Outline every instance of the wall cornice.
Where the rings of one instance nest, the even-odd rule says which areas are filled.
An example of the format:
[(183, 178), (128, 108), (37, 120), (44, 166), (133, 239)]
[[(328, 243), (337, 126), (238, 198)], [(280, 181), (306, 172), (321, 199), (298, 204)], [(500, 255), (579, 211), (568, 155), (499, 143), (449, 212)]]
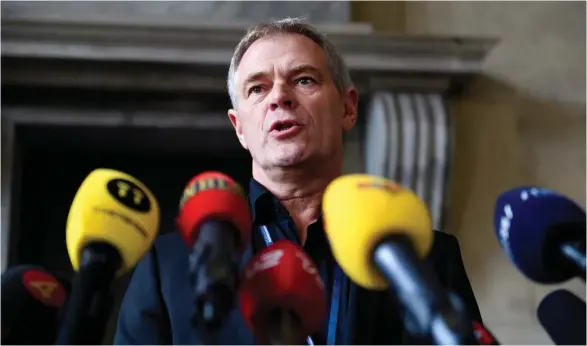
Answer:
[[(2, 19), (2, 56), (7, 60), (2, 83), (15, 84), (46, 83), (62, 85), (104, 87), (172, 88), (174, 84), (192, 91), (201, 88), (225, 88), (226, 69), (235, 46), (245, 30), (245, 26), (239, 25), (226, 26), (197, 23), (140, 20), (136, 18), (123, 20), (111, 18), (64, 19), (47, 17), (43, 18), (8, 17)], [(364, 89), (393, 88), (426, 88), (443, 89), (453, 86), (460, 86), (470, 77), (481, 72), (483, 60), (498, 40), (489, 38), (408, 36), (370, 33), (362, 25), (345, 27), (317, 25), (325, 31), (340, 50), (359, 85)], [(208, 78), (205, 83), (197, 83), (198, 75), (190, 75), (189, 70), (207, 70), (201, 77)], [(83, 71), (75, 68), (75, 63), (84, 66)], [(128, 68), (126, 64), (134, 64), (137, 68)], [(152, 69), (156, 64), (162, 69)]]

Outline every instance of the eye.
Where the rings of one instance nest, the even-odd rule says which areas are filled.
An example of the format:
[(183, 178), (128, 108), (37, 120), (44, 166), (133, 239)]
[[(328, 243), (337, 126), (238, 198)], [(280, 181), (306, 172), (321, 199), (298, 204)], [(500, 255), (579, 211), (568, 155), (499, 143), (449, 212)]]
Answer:
[(257, 94), (263, 91), (262, 87), (260, 85), (256, 85), (249, 88), (248, 93), (249, 95), (253, 93)]
[(309, 85), (314, 84), (316, 83), (314, 79), (310, 77), (301, 77), (297, 79), (296, 78), (296, 82), (301, 85), (305, 86)]

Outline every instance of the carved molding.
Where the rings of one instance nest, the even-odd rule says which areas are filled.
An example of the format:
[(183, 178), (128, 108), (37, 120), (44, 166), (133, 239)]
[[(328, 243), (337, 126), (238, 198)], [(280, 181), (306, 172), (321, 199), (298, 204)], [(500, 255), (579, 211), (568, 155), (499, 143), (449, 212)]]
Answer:
[[(212, 25), (197, 23), (148, 22), (135, 19), (93, 18), (79, 19), (54, 18), (50, 16), (44, 18), (2, 18), (3, 83), (20, 85), (43, 84), (62, 86), (85, 86), (105, 88), (127, 87), (160, 90), (224, 90), (227, 68), (234, 48), (245, 31), (245, 27)], [(362, 92), (392, 88), (443, 89), (461, 85), (470, 77), (480, 72), (484, 58), (498, 41), (491, 38), (423, 37), (368, 33), (361, 29), (356, 32), (333, 26), (316, 25), (326, 32), (342, 53)]]

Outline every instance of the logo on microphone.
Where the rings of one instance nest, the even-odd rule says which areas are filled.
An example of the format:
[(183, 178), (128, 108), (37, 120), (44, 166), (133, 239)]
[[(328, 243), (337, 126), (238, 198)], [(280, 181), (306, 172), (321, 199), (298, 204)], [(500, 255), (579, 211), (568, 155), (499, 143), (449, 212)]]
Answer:
[(94, 210), (96, 213), (100, 213), (108, 215), (108, 216), (117, 218), (127, 224), (133, 227), (137, 232), (139, 234), (145, 238), (147, 238), (148, 234), (146, 230), (137, 222), (128, 216), (111, 209), (95, 207)]
[(316, 281), (317, 285), (323, 289), (324, 285), (318, 273), (318, 271), (316, 267), (315, 267), (313, 263), (307, 255), (301, 251), (297, 251), (296, 253), (296, 257), (300, 259), (302, 263), (302, 268), (309, 274), (313, 276)]
[(151, 203), (146, 193), (136, 184), (126, 179), (117, 178), (110, 180), (107, 184), (107, 189), (109, 193), (114, 199), (133, 211), (144, 213), (151, 211)]
[(271, 251), (266, 252), (259, 256), (256, 260), (246, 267), (245, 274), (245, 278), (248, 280), (258, 272), (278, 266), (285, 252), (281, 249), (276, 249)]
[(245, 195), (243, 189), (238, 183), (234, 182), (230, 182), (226, 180), (221, 177), (215, 178), (209, 178), (199, 179), (190, 183), (184, 190), (180, 202), (180, 210), (186, 201), (190, 198), (202, 192), (210, 190), (224, 190), (229, 191), (244, 199)]
[(358, 182), (357, 187), (359, 189), (372, 188), (379, 189), (392, 194), (396, 194), (402, 190), (402, 187), (398, 184), (394, 182), (388, 180), (384, 180), (376, 181), (373, 180), (371, 181)]
[(526, 201), (531, 198), (535, 198), (545, 196), (555, 195), (556, 194), (552, 191), (548, 189), (536, 187), (534, 187), (527, 189), (523, 189), (520, 193), (520, 197), (522, 201)]
[(503, 209), (503, 213), (499, 220), (498, 239), (507, 256), (514, 261), (514, 258), (510, 248), (509, 235), (510, 228), (512, 221), (514, 217), (514, 213), (512, 207), (508, 204), (506, 204)]
[(25, 287), (30, 294), (45, 305), (55, 307), (60, 307), (64, 304), (66, 297), (65, 291), (62, 285), (52, 276), (42, 271), (36, 270), (29, 270), (23, 274), (23, 282)]

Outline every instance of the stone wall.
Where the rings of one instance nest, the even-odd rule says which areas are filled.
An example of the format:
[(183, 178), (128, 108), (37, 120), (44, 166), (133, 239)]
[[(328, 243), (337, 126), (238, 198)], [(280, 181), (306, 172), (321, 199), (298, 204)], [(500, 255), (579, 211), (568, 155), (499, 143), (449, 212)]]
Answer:
[[(585, 2), (407, 2), (400, 6), (377, 2), (364, 2), (359, 7), (362, 21), (372, 19), (377, 29), (401, 32), (411, 35), (477, 35), (499, 37), (500, 43), (483, 64), (483, 77), (465, 89), (465, 93), (451, 101), (455, 130), (455, 153), (449, 209), (448, 230), (459, 238), (466, 267), (486, 322), (503, 344), (553, 344), (537, 321), (536, 307), (545, 294), (560, 286), (545, 286), (532, 283), (513, 267), (499, 247), (493, 228), (493, 208), (497, 195), (508, 188), (523, 184), (537, 184), (561, 191), (584, 207), (586, 203), (585, 68)], [(577, 279), (562, 286), (585, 299), (585, 285)], [(389, 12), (394, 11), (393, 18), (404, 12), (399, 21), (382, 22)]]
[(350, 2), (346, 1), (321, 2), (297, 1), (146, 1), (68, 1), (42, 2), (38, 1), (24, 2), (13, 2), (2, 2), (3, 16), (52, 16), (73, 19), (90, 15), (108, 17), (124, 17), (130, 20), (134, 17), (152, 17), (156, 20), (167, 18), (182, 21), (199, 21), (214, 22), (223, 24), (239, 22), (248, 23), (276, 18), (304, 16), (313, 22), (326, 23), (347, 23), (350, 19)]

